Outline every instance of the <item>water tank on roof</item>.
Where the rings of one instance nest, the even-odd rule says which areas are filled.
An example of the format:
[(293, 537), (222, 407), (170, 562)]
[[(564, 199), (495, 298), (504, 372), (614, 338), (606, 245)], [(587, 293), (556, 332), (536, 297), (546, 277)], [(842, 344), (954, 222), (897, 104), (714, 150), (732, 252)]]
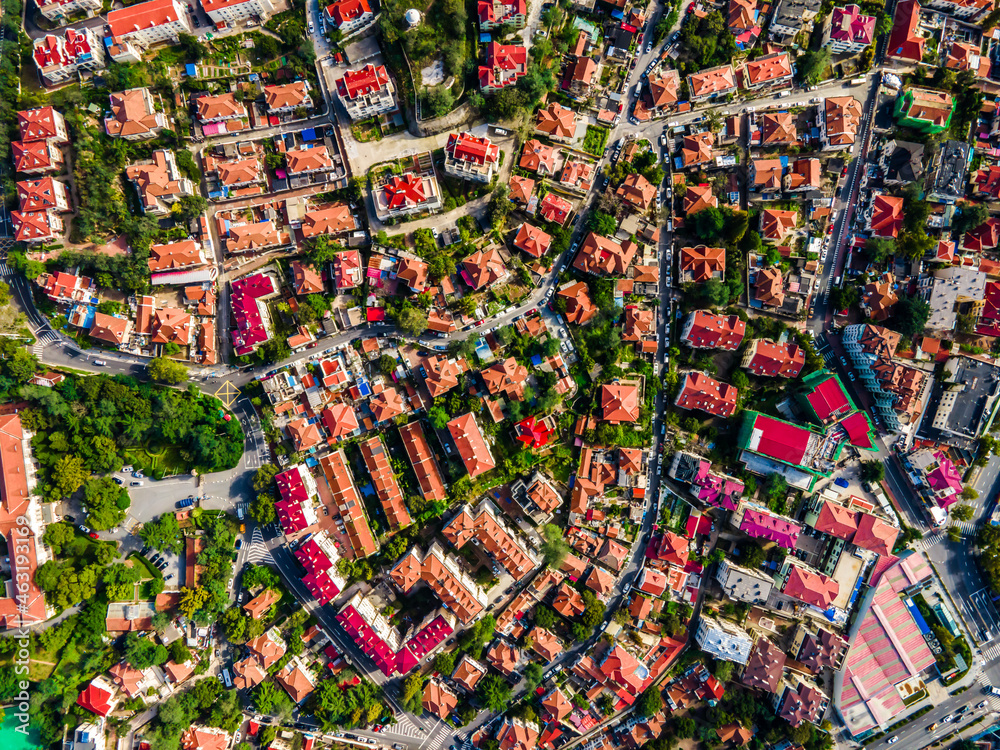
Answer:
[(413, 27), (419, 24), (421, 17), (420, 12), (415, 9), (411, 9), (407, 10), (404, 17), (409, 27)]

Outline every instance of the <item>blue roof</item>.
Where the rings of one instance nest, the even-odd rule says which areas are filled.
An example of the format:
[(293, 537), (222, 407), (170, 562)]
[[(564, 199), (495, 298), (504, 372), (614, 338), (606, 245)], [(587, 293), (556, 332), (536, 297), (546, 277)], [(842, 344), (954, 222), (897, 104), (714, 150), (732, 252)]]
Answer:
[(614, 9), (611, 13), (612, 17), (616, 19), (623, 19), (624, 17), (623, 11), (619, 9)]
[(188, 63), (190, 64), (186, 64), (185, 69), (186, 75), (192, 77), (196, 75), (196, 65)]
[(531, 362), (533, 366), (537, 367), (542, 364), (542, 360), (541, 356), (536, 354), (531, 357)]
[(491, 42), (491, 35), (488, 33), (480, 33), (479, 38), (480, 43), (487, 43)]
[(302, 138), (307, 141), (316, 140), (316, 132), (314, 128), (307, 128), (301, 132)]
[(370, 387), (366, 381), (359, 381), (358, 385), (358, 389), (359, 393), (363, 396), (367, 396), (371, 394), (371, 390)]

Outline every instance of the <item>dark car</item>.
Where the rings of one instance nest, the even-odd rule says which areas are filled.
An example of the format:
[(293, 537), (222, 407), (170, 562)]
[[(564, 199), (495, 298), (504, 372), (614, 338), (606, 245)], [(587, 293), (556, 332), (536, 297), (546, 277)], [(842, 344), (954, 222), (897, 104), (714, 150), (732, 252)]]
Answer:
[(240, 550), (243, 545), (243, 541), (242, 538), (238, 538), (235, 543), (235, 548)]
[(120, 485), (124, 485), (124, 481), (121, 478), (117, 477), (112, 477), (113, 481), (116, 483)]
[(64, 521), (71, 523), (75, 523), (75, 517), (70, 515), (65, 515), (63, 518)]

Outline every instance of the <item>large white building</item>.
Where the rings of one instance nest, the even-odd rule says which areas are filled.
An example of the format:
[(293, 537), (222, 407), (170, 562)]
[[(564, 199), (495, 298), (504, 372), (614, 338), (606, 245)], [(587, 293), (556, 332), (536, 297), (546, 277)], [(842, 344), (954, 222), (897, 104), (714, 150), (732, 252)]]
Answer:
[(445, 172), (457, 178), (489, 183), (499, 165), (500, 149), (486, 137), (478, 137), (468, 132), (450, 135), (445, 150)]
[(336, 81), (337, 93), (351, 120), (359, 120), (390, 112), (396, 109), (393, 85), (385, 67), (369, 64), (356, 71), (348, 71), (343, 77)]
[(202, 8), (214, 24), (224, 23), (231, 25), (254, 18), (264, 21), (274, 12), (274, 8), (270, 0), (202, 0)]
[(735, 662), (745, 665), (748, 661), (753, 645), (753, 641), (745, 631), (730, 622), (702, 615), (699, 620), (695, 636), (696, 641), (701, 649), (715, 658)]
[(147, 2), (108, 12), (107, 18), (110, 34), (113, 39), (146, 47), (165, 42), (177, 43), (180, 33), (193, 34), (193, 30), (186, 12), (185, 6), (176, 0), (151, 0)]

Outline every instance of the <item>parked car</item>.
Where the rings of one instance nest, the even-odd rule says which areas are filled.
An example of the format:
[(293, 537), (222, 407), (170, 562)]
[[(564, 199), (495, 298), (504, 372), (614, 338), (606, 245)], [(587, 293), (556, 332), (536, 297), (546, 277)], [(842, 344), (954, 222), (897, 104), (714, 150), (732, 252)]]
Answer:
[(96, 540), (100, 539), (98, 534), (94, 532), (90, 532), (88, 535), (91, 539)]
[(143, 486), (143, 482), (141, 481), (132, 481), (134, 482), (130, 482), (130, 486), (135, 487), (139, 487)]

